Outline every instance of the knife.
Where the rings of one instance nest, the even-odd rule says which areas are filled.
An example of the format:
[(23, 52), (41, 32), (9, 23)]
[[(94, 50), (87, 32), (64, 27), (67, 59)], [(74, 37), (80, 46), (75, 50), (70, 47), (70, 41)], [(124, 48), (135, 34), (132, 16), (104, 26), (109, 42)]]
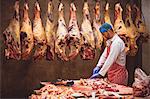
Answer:
[(74, 81), (72, 80), (66, 80), (68, 81), (60, 80), (59, 78), (59, 80), (51, 82), (51, 84), (53, 84), (57, 86), (61, 85), (69, 87), (73, 85), (74, 85)]

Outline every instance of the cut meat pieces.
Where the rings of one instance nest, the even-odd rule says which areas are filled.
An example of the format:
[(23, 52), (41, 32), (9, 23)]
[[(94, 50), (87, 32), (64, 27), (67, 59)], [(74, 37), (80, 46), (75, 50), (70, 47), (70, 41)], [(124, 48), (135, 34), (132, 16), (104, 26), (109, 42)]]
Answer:
[(100, 12), (100, 3), (98, 2), (96, 2), (96, 5), (94, 9), (94, 16), (93, 25), (93, 29), (95, 41), (95, 47), (101, 50), (102, 43), (103, 41), (103, 37), (99, 30), (99, 29), (101, 25)]
[(12, 20), (10, 21), (9, 25), (4, 32), (3, 31), (5, 42), (4, 40), (6, 47), (5, 52), (5, 56), (7, 57), (8, 60), (10, 58), (19, 60), (21, 58), (21, 54), (20, 39), (20, 23), (19, 8), (19, 2), (20, 1), (16, 0), (14, 7), (15, 12)]
[(133, 92), (133, 88), (125, 86), (112, 83), (111, 83), (106, 79), (80, 79), (80, 80), (75, 82), (75, 86), (74, 84), (76, 90), (83, 90), (81, 89), (86, 90), (91, 90), (90, 87), (94, 90), (97, 90), (102, 91), (103, 90), (111, 92), (117, 92), (119, 94), (132, 94)]
[(128, 44), (130, 48), (128, 54), (129, 55), (131, 56), (135, 56), (137, 52), (138, 48), (136, 42), (136, 41), (139, 36), (138, 37), (138, 33), (137, 29), (133, 23), (131, 15), (131, 9), (130, 5), (127, 5), (126, 8), (126, 16), (125, 23), (127, 30), (127, 36), (129, 37), (129, 41), (127, 42), (130, 44)]
[(95, 48), (94, 35), (90, 21), (90, 16), (88, 2), (84, 2), (83, 13), (83, 21), (81, 25), (82, 42), (81, 45), (81, 58), (84, 59), (89, 59), (87, 60), (91, 59), (94, 59), (95, 55)]
[(66, 36), (68, 33), (66, 26), (65, 20), (64, 17), (64, 5), (61, 3), (60, 3), (58, 11), (59, 11), (58, 26), (56, 34), (55, 49), (55, 51), (59, 58), (64, 61), (68, 61), (68, 58), (66, 54), (66, 49), (67, 45), (66, 40)]
[(34, 91), (38, 94), (40, 95), (33, 95), (32, 93), (31, 98), (32, 99), (39, 98), (42, 99), (40, 98), (45, 99), (74, 99), (73, 96), (70, 95), (74, 93), (74, 90), (71, 88), (60, 86), (61, 87), (57, 86), (54, 85), (51, 84), (47, 85), (43, 87), (39, 90)]
[(53, 60), (54, 58), (55, 44), (55, 34), (54, 27), (53, 14), (52, 16), (53, 12), (53, 7), (52, 0), (49, 0), (48, 5), (47, 14), (46, 25), (45, 30), (47, 42), (46, 58), (48, 60)]
[(24, 60), (28, 59), (31, 54), (34, 44), (33, 34), (32, 30), (32, 26), (31, 22), (29, 18), (28, 11), (29, 10), (28, 5), (27, 3), (24, 3), (23, 14), (23, 18), (21, 27), (20, 34), (21, 48), (21, 56), (23, 60)]
[(41, 59), (44, 55), (45, 57), (46, 47), (47, 49), (46, 42), (46, 36), (43, 25), (42, 26), (42, 21), (40, 17), (40, 7), (38, 2), (36, 0), (35, 5), (34, 11), (35, 9), (34, 14), (33, 27), (33, 31), (35, 46), (35, 50), (34, 57), (33, 55), (34, 60)]
[(69, 49), (70, 50), (68, 58), (71, 60), (73, 60), (78, 54), (81, 46), (80, 45), (80, 33), (79, 28), (77, 23), (76, 12), (76, 8), (74, 3), (71, 3), (70, 6), (70, 19), (68, 29), (67, 41)]
[[(122, 97), (122, 96), (118, 94), (131, 94), (133, 93), (132, 88), (121, 85), (111, 83), (105, 79), (82, 79), (73, 81), (74, 83), (74, 85), (69, 87), (63, 85), (59, 86), (56, 86), (50, 82), (43, 82), (41, 83), (45, 86), (38, 90), (35, 90), (35, 94), (33, 94), (31, 95), (31, 99), (41, 98), (48, 99), (46, 98), (59, 99), (57, 98), (64, 99), (73, 99), (81, 96), (87, 98), (88, 98), (93, 95), (91, 94), (94, 92), (96, 96), (100, 97), (103, 96), (103, 98), (107, 98), (107, 95), (109, 98), (109, 94), (111, 96), (113, 95), (118, 97)], [(69, 81), (63, 81), (61, 82), (55, 82), (58, 83), (66, 83)]]
[(150, 76), (148, 76), (139, 68), (138, 67), (135, 71), (134, 78), (135, 76), (134, 80), (135, 80), (132, 86), (133, 88), (133, 95), (136, 96), (141, 96), (141, 97), (145, 96), (149, 96), (150, 94)]

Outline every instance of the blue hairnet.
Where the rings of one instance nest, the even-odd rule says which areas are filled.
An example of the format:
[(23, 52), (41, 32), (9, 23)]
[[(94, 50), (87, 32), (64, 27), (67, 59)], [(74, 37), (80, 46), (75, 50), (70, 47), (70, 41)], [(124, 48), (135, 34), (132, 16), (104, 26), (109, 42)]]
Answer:
[(102, 25), (99, 29), (100, 32), (103, 33), (108, 31), (108, 30), (112, 29), (112, 26), (110, 25), (111, 24), (106, 23), (102, 24)]

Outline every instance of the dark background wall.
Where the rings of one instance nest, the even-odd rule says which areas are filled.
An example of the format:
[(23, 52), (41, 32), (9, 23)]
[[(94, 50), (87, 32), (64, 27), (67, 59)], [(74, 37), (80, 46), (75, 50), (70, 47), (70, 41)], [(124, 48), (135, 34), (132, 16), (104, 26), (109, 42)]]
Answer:
[[(3, 42), (2, 33), (8, 25), (11, 18), (12, 18), (13, 12), (13, 7), (15, 0), (1, 0), (1, 8), (0, 6), (1, 12), (1, 27), (0, 38), (1, 58), (0, 56), (1, 64), (1, 94), (3, 98), (21, 98), (28, 97), (34, 89), (36, 89), (41, 81), (50, 81), (55, 80), (59, 78), (64, 79), (73, 79), (88, 78), (92, 75), (92, 70), (95, 66), (96, 65), (99, 58), (101, 51), (97, 50), (95, 59), (86, 61), (85, 60), (81, 60), (79, 55), (74, 61), (64, 62), (62, 61), (56, 57), (54, 61), (48, 61), (44, 59), (41, 60), (37, 62), (31, 61), (33, 60), (21, 61), (17, 61), (12, 59), (8, 60), (4, 57), (4, 46)], [(133, 69), (137, 62), (135, 61), (138, 60), (134, 57), (128, 57), (127, 62), (127, 67), (130, 72), (130, 80), (129, 84), (133, 83), (132, 82), (133, 76)], [(85, 0), (75, 0), (75, 4), (77, 8), (77, 15), (79, 26), (81, 25), (82, 19), (82, 13), (83, 1)], [(128, 1), (126, 0), (118, 1), (120, 0), (107, 0), (110, 4), (110, 10), (112, 22), (114, 22), (113, 18), (114, 16), (114, 4), (118, 2), (119, 1), (122, 5), (124, 8)], [(38, 0), (40, 4), (42, 10), (41, 14), (44, 25), (45, 23), (45, 17), (47, 6), (47, 1), (49, 0)], [(69, 5), (71, 2), (71, 0), (62, 0), (62, 1), (65, 5), (65, 16), (66, 22), (68, 25), (69, 19)], [(33, 18), (33, 7), (35, 0), (28, 0), (30, 9), (29, 14), (32, 21)], [(55, 24), (58, 16), (57, 9), (59, 1), (57, 0), (53, 0), (54, 5), (55, 9), (54, 8), (55, 15), (54, 13), (55, 19)], [(95, 4), (94, 0), (88, 0), (91, 13)], [(101, 0), (101, 7), (103, 11), (106, 2), (105, 0)], [(140, 4), (140, 0), (133, 0), (130, 2), (132, 3), (136, 1), (135, 3)], [(19, 9), (22, 9), (24, 0), (20, 0), (20, 4), (21, 8)], [(138, 57), (142, 57), (140, 55), (139, 53)]]
[[(144, 64), (142, 64), (145, 71), (149, 74), (150, 74), (150, 39), (148, 43), (144, 43), (143, 45), (142, 58), (142, 63)], [(141, 7), (143, 14), (143, 19), (145, 20), (147, 32), (150, 36), (150, 13), (149, 15), (150, 11), (149, 9), (150, 7), (150, 1), (148, 0), (142, 0)]]

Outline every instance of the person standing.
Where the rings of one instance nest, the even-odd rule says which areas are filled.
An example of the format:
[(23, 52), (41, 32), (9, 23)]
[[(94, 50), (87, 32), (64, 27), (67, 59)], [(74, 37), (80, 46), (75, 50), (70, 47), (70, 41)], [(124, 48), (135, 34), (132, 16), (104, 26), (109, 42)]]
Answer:
[(123, 85), (127, 85), (128, 81), (128, 72), (125, 65), (126, 63), (126, 59), (125, 44), (123, 40), (114, 32), (110, 24), (106, 23), (104, 23), (99, 29), (103, 36), (106, 41), (106, 46), (103, 53), (102, 54), (99, 60), (97, 65), (96, 66), (93, 70), (93, 76), (92, 74), (91, 79), (97, 78), (101, 78), (105, 76), (107, 73), (107, 77), (110, 82), (119, 84)]

